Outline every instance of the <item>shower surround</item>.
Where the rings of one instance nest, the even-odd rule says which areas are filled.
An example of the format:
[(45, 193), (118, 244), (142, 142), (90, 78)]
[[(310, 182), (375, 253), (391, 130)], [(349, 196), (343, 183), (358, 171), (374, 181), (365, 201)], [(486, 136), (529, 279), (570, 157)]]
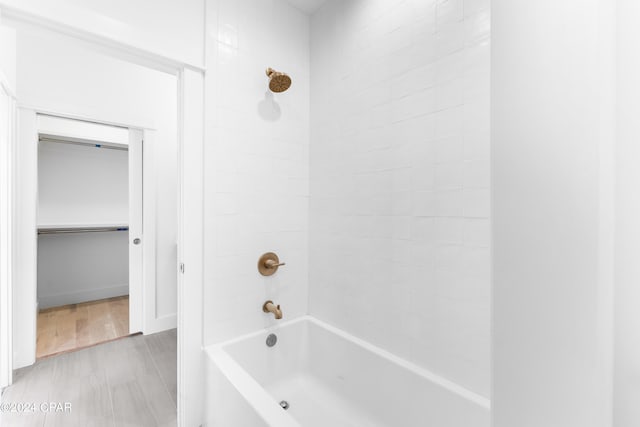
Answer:
[[(285, 320), (308, 314), (308, 280), (309, 114), (309, 17), (284, 1), (244, 0), (208, 0), (207, 5), (207, 71), (205, 97), (207, 113), (205, 135), (205, 274), (204, 306), (217, 308), (204, 311), (204, 343), (211, 344), (275, 324), (277, 320), (262, 311), (262, 304), (270, 299), (281, 305)], [(264, 277), (255, 269), (259, 256), (266, 252), (275, 252), (285, 264), (274, 276)], [(271, 93), (265, 70), (269, 67), (286, 72), (292, 79), (292, 87), (282, 94)]]
[(436, 1), (332, 1), (311, 16), (311, 56), (310, 251), (309, 310), (310, 314), (487, 397), (490, 385), (490, 280), (489, 95), (490, 73), (489, 38), (490, 24), (489, 1), (440, 0)]
[[(267, 335), (282, 323), (308, 316), (393, 356), (486, 400), (490, 393), (490, 309), (489, 48), (490, 17), (489, 0), (458, 0), (328, 1), (310, 16), (282, 0), (207, 0), (207, 48), (205, 166), (205, 308), (204, 331), (204, 342), (213, 351), (223, 343), (250, 334)], [(282, 94), (270, 93), (264, 71), (267, 66), (286, 71), (294, 83)], [(258, 274), (255, 266), (259, 255), (270, 250), (277, 253), (286, 265), (269, 278)], [(265, 299), (280, 303), (284, 319), (277, 320), (261, 311)], [(229, 398), (228, 405), (252, 406), (250, 399), (242, 403)], [(220, 404), (209, 394), (212, 406)], [(224, 368), (214, 363), (216, 373)]]

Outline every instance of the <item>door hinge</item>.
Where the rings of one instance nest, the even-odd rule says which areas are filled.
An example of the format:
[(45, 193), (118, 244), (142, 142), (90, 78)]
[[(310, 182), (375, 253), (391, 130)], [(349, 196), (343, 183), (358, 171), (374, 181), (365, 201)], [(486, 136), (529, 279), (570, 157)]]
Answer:
[(185, 268), (184, 263), (180, 263), (179, 266), (179, 271), (183, 274), (184, 274)]

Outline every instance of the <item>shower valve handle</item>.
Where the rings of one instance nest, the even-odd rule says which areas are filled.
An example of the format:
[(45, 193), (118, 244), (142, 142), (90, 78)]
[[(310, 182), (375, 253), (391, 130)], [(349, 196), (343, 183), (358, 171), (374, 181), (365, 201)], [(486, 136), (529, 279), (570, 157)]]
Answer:
[(283, 262), (281, 262), (276, 254), (272, 252), (267, 252), (260, 257), (258, 261), (258, 271), (264, 276), (271, 276), (277, 271), (280, 266), (287, 265)]
[(276, 263), (276, 261), (270, 259), (265, 261), (265, 266), (268, 268), (277, 268), (277, 267), (286, 265), (286, 263), (284, 262)]

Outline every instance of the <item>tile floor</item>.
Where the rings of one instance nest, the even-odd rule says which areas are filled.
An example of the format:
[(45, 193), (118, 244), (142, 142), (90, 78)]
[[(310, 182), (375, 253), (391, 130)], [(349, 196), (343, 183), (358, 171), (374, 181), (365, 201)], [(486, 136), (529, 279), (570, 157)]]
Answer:
[[(9, 404), (35, 404), (35, 410), (23, 413), (0, 411), (0, 426), (31, 427), (51, 426), (72, 427), (131, 426), (142, 427), (176, 426), (177, 364), (177, 333), (174, 329), (155, 334), (131, 336), (80, 350), (41, 359), (35, 365), (17, 370), (14, 376), (14, 384), (3, 391), (1, 400), (3, 409)], [(41, 407), (43, 405), (61, 404), (53, 410), (46, 410), (51, 406)], [(64, 412), (64, 404), (70, 405), (70, 411)]]

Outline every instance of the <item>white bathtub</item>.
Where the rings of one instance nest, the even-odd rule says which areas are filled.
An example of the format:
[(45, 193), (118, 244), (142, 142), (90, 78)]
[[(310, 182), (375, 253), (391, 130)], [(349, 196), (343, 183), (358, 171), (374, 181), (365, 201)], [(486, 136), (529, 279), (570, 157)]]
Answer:
[[(489, 401), (457, 385), (314, 318), (306, 316), (208, 348), (207, 404), (207, 427), (326, 427), (489, 427)], [(266, 337), (272, 333), (277, 335), (277, 344), (271, 348), (266, 345)], [(278, 403), (284, 400), (288, 402), (290, 408), (285, 411)]]

